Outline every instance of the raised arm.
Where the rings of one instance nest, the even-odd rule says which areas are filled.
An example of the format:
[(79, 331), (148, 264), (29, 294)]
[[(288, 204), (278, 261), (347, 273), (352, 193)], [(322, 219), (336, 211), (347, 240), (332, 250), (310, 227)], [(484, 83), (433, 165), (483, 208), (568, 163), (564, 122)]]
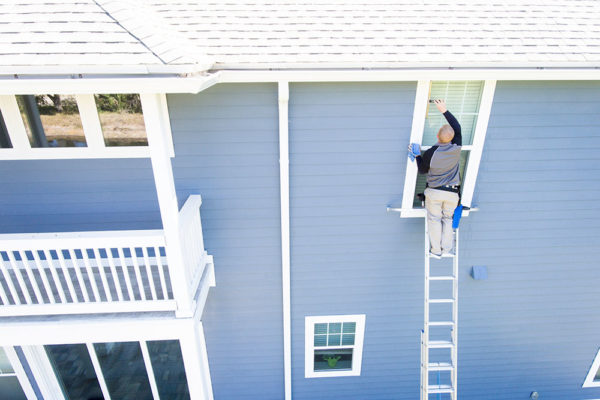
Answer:
[(439, 111), (443, 114), (447, 121), (454, 131), (454, 136), (451, 143), (461, 146), (462, 144), (462, 140), (461, 127), (459, 123), (453, 115), (447, 110), (445, 100), (434, 100), (434, 102)]

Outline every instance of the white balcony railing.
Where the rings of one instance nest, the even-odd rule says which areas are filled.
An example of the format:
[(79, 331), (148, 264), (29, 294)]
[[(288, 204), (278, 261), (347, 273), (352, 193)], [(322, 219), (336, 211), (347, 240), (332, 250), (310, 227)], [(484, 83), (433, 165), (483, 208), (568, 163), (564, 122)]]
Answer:
[(185, 281), (190, 284), (189, 293), (195, 294), (207, 264), (212, 264), (212, 260), (204, 250), (199, 209), (201, 202), (200, 196), (191, 196), (180, 212), (182, 247), (184, 262), (183, 271), (169, 263), (163, 230), (155, 230), (19, 234), (0, 234), (0, 316), (157, 311), (178, 310), (176, 293), (178, 289), (172, 283), (173, 274), (185, 274)]

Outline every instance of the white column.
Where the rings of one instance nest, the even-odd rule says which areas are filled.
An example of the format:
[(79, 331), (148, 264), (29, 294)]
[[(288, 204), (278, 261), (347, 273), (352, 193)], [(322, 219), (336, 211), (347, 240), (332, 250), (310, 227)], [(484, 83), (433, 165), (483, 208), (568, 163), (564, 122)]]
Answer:
[(166, 251), (173, 290), (178, 309), (177, 317), (189, 317), (193, 315), (194, 304), (190, 287), (186, 277), (185, 255), (182, 250), (180, 235), (179, 211), (169, 150), (167, 134), (163, 131), (166, 121), (163, 121), (165, 114), (161, 107), (161, 96), (157, 94), (140, 94), (142, 105), (152, 165), (166, 243)]
[(291, 266), (290, 251), (290, 209), (289, 186), (289, 126), (288, 122), (289, 106), (289, 82), (279, 82), (278, 90), (279, 108), (279, 129), (280, 185), (281, 232), (282, 258), (282, 284), (283, 306), (283, 328), (284, 350), (284, 378), (285, 400), (291, 400), (292, 396), (291, 385), (291, 285), (290, 270)]
[(23, 353), (28, 363), (34, 378), (43, 397), (47, 400), (65, 400), (65, 396), (63, 395), (61, 386), (50, 361), (43, 346), (22, 346)]
[(31, 146), (28, 138), (27, 133), (15, 96), (5, 95), (0, 96), (0, 109), (13, 147), (16, 151), (21, 152), (31, 149)]
[(205, 339), (202, 322), (194, 318), (189, 318), (189, 323), (181, 334), (180, 339), (180, 343), (190, 396), (191, 400), (213, 400), (212, 386)]

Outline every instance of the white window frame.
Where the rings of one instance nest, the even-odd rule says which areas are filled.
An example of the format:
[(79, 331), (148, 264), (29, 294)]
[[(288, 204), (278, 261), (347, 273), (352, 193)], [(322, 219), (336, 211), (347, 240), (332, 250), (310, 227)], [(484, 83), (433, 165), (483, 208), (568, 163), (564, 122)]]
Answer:
[[(496, 84), (496, 80), (485, 80), (480, 102), (479, 110), (472, 145), (461, 146), (463, 151), (469, 151), (469, 155), (466, 170), (463, 177), (461, 202), (464, 206), (471, 207), (472, 200), (486, 135)], [(422, 143), (429, 96), (431, 80), (419, 80), (417, 86), (410, 141), (409, 143)], [(417, 163), (407, 158), (406, 170), (401, 209), (393, 209), (400, 212), (400, 216), (404, 218), (425, 217), (426, 213), (423, 208), (414, 208), (414, 194), (418, 172)], [(469, 215), (467, 211), (462, 215)]]
[[(64, 147), (56, 148), (52, 147), (36, 148), (30, 146), (24, 122), (21, 116), (15, 95), (0, 95), (0, 108), (13, 148), (0, 149), (0, 160), (64, 159), (122, 158), (150, 158), (150, 146), (105, 146), (103, 134), (95, 101), (94, 94), (75, 94), (86, 142), (87, 147)], [(167, 105), (166, 95), (162, 92), (159, 96), (159, 113), (161, 124), (161, 129), (167, 137), (165, 141), (170, 157), (174, 157), (174, 149)], [(146, 121), (146, 111), (143, 109), (144, 118)]]
[(594, 382), (594, 378), (600, 368), (600, 349), (599, 349), (589, 370), (584, 382), (582, 386), (583, 388), (587, 388), (600, 387), (600, 380)]
[(18, 356), (13, 346), (3, 346), (3, 349), (9, 361), (14, 372), (12, 373), (1, 373), (0, 376), (15, 376), (18, 380), (25, 395), (29, 399), (35, 399), (36, 395), (24, 369)]
[[(359, 315), (312, 316), (305, 316), (305, 378), (357, 376), (361, 376), (362, 358), (364, 339), (364, 334), (366, 318), (364, 313)], [(355, 336), (355, 341), (353, 346), (332, 346), (315, 348), (314, 343), (314, 329), (316, 324), (323, 323), (347, 323), (352, 322), (356, 323)], [(352, 367), (351, 370), (314, 371), (314, 351), (319, 349), (342, 348), (348, 348), (353, 347)]]

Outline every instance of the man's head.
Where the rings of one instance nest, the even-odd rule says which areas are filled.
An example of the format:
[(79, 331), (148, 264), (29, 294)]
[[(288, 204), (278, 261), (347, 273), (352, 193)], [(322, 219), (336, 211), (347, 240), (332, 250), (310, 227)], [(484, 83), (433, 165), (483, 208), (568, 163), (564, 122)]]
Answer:
[(450, 143), (452, 140), (454, 136), (454, 131), (451, 126), (446, 124), (442, 126), (438, 132), (437, 137), (439, 142), (444, 144), (446, 143)]

